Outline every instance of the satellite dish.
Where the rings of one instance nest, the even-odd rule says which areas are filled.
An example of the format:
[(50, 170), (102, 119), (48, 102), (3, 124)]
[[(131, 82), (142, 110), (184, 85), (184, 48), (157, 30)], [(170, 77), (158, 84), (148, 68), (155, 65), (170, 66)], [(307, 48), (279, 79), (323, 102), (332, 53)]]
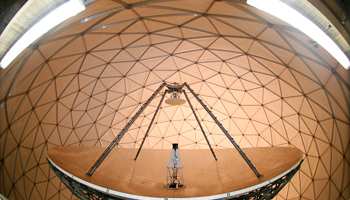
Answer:
[[(135, 154), (138, 149), (120, 148), (116, 151), (111, 151), (109, 160), (96, 171), (93, 176), (89, 177), (84, 174), (94, 162), (96, 157), (100, 156), (104, 151), (105, 147), (62, 146), (49, 149), (47, 159), (51, 168), (65, 184), (81, 198), (89, 195), (101, 199), (141, 199), (156, 200), (168, 198), (173, 200), (192, 199), (204, 200), (209, 199), (228, 199), (228, 193), (231, 199), (257, 199), (263, 195), (267, 195), (265, 199), (272, 199), (299, 169), (302, 161), (303, 152), (298, 149), (290, 147), (265, 147), (243, 148), (242, 150), (249, 155), (252, 162), (256, 163), (256, 167), (264, 174), (264, 178), (258, 179), (247, 165), (235, 148), (221, 149), (215, 149), (218, 160), (213, 159), (209, 149), (182, 149), (181, 156), (181, 162), (185, 168), (178, 172), (176, 177), (180, 182), (174, 181), (175, 185), (169, 180), (169, 190), (164, 187), (166, 178), (173, 178), (166, 175), (170, 152), (169, 149), (143, 149), (142, 154), (136, 161), (129, 156)], [(177, 166), (181, 166), (179, 160)]]
[[(160, 198), (172, 198), (181, 199), (194, 197), (200, 199), (227, 199), (228, 195), (232, 199), (257, 199), (263, 196), (266, 199), (272, 199), (290, 180), (301, 167), (303, 152), (298, 149), (289, 147), (282, 148), (268, 147), (241, 149), (222, 125), (187, 83), (180, 85), (167, 85), (168, 89), (164, 92), (138, 151), (134, 149), (120, 148), (116, 151), (112, 151), (113, 147), (118, 144), (123, 135), (137, 118), (167, 83), (162, 83), (149, 99), (145, 102), (112, 142), (107, 149), (95, 147), (76, 147), (66, 146), (49, 149), (47, 159), (50, 167), (72, 192), (78, 197), (84, 198), (89, 197), (98, 197), (98, 199), (145, 199), (156, 200)], [(178, 97), (183, 92), (199, 125), (203, 129), (187, 95), (181, 87), (186, 86), (231, 142), (235, 149), (218, 149), (214, 152), (203, 130), (202, 131), (213, 156), (212, 158), (206, 149), (189, 149), (179, 158), (178, 145), (174, 143), (167, 169), (161, 166), (166, 166), (166, 159), (160, 159), (170, 152), (165, 149), (144, 149), (142, 157), (136, 162), (137, 158), (155, 117), (166, 94), (170, 93), (171, 98), (166, 101), (169, 105), (181, 105), (186, 101)], [(100, 165), (110, 153), (111, 159), (104, 165)], [(182, 170), (183, 170), (189, 187), (185, 187)], [(265, 175), (260, 174), (251, 161), (252, 160)], [(130, 154), (136, 153), (135, 159), (130, 159)], [(182, 163), (186, 163), (187, 168), (182, 169)], [(167, 185), (163, 182), (167, 173)], [(102, 168), (92, 177), (98, 167)], [(164, 190), (164, 186), (169, 189), (174, 191)], [(249, 160), (244, 151), (249, 154)], [(94, 163), (94, 157), (99, 157)], [(89, 172), (85, 173), (91, 165)]]

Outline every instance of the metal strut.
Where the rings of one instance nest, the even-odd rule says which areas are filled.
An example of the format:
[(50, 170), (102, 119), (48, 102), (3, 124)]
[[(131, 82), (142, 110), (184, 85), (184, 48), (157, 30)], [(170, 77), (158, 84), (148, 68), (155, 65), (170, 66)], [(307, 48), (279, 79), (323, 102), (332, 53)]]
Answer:
[(212, 118), (215, 122), (220, 128), (238, 151), (243, 158), (258, 178), (262, 178), (263, 176), (257, 170), (245, 154), (240, 148), (238, 145), (229, 134), (222, 125), (207, 107), (198, 96), (198, 95), (194, 93), (194, 92), (186, 82), (183, 85), (187, 87), (188, 89), (194, 96), (202, 106)]
[(90, 169), (85, 175), (92, 176), (93, 174), (100, 165), (108, 155), (110, 152), (114, 147), (120, 140), (124, 135), (130, 127), (144, 110), (150, 103), (160, 91), (166, 84), (164, 81), (160, 86), (153, 94), (141, 107), (128, 123), (125, 126), (118, 135), (110, 144), (106, 149), (100, 156)]
[(165, 90), (164, 94), (163, 94), (161, 99), (156, 110), (150, 123), (147, 130), (145, 135), (140, 146), (136, 155), (134, 159), (135, 160), (136, 160), (140, 152), (142, 147), (149, 132), (155, 118), (163, 101), (165, 96), (168, 91), (169, 90)]
[(186, 98), (187, 102), (188, 102), (191, 109), (196, 119), (201, 130), (208, 145), (215, 159), (216, 161), (217, 159), (217, 158), (212, 148), (206, 135), (205, 134), (204, 130), (197, 116), (191, 103), (186, 93), (187, 92), (183, 90), (183, 92)]

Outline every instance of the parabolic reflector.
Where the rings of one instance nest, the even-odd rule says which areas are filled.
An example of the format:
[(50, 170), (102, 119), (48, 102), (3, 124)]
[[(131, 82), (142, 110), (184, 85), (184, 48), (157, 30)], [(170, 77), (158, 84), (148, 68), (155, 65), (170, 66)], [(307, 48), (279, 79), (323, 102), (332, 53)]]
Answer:
[(94, 162), (96, 158), (103, 152), (104, 148), (92, 147), (57, 147), (48, 150), (48, 159), (52, 166), (56, 174), (61, 174), (60, 178), (66, 181), (72, 178), (71, 187), (83, 191), (87, 187), (109, 195), (113, 197), (137, 199), (147, 198), (152, 199), (160, 198), (179, 199), (183, 198), (204, 199), (226, 199), (229, 194), (232, 197), (238, 196), (255, 191), (265, 186), (270, 186), (277, 189), (280, 183), (276, 186), (270, 184), (280, 179), (286, 179), (286, 175), (293, 170), (300, 164), (302, 157), (302, 152), (296, 148), (280, 147), (273, 148), (269, 147), (265, 148), (245, 148), (243, 149), (264, 175), (263, 178), (258, 179), (240, 156), (236, 149), (221, 149), (215, 151), (218, 159), (217, 162), (212, 156), (209, 149), (203, 150), (180, 150), (181, 158), (183, 166), (183, 172), (186, 184), (186, 188), (179, 190), (170, 190), (163, 187), (166, 180), (167, 166), (171, 150), (143, 150), (136, 161), (133, 158), (137, 151), (136, 149), (113, 149), (109, 156), (96, 172), (90, 177), (84, 174)]

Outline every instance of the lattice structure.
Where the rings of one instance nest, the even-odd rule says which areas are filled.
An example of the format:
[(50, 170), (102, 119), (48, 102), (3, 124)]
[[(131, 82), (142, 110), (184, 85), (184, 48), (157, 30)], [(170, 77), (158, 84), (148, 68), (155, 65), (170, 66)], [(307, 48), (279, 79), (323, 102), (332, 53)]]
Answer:
[(72, 193), (73, 194), (80, 199), (87, 200), (85, 199), (97, 200), (116, 199), (121, 199), (123, 198), (114, 197), (107, 194), (105, 194), (87, 186), (76, 181), (63, 173), (54, 166), (49, 161), (48, 163), (50, 167), (54, 172), (57, 176)]
[(302, 163), (301, 161), (300, 164), (295, 168), (288, 173), (277, 180), (265, 186), (258, 189), (239, 196), (237, 196), (231, 199), (245, 199), (254, 200), (269, 199), (273, 199), (283, 188), (292, 178), (297, 172), (300, 168)]
[[(320, 46), (316, 49), (308, 44), (308, 37), (278, 19), (238, 1), (136, 1), (114, 1), (102, 0), (89, 4), (86, 10), (70, 19), (36, 41), (9, 68), (0, 71), (0, 192), (10, 199), (73, 199), (72, 194), (49, 168), (45, 159), (47, 149), (56, 146), (68, 145), (83, 146), (107, 146), (115, 137), (140, 107), (162, 82), (187, 82), (197, 93), (241, 147), (292, 146), (301, 149), (305, 154), (305, 160), (300, 170), (275, 199), (350, 199), (350, 150), (349, 146), (350, 118), (350, 82), (349, 73), (343, 68)], [(142, 148), (155, 149), (170, 147), (172, 143), (178, 143), (181, 149), (196, 149), (209, 148), (188, 104), (176, 107), (163, 105)], [(117, 148), (138, 148), (145, 133), (161, 95), (158, 95), (149, 108), (154, 108), (143, 113), (125, 135)], [(199, 104), (194, 105), (213, 150), (232, 146)]]

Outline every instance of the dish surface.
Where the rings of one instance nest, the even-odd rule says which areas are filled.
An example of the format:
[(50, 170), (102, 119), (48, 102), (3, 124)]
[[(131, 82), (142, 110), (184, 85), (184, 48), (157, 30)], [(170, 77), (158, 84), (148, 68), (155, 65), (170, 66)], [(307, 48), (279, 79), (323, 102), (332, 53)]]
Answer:
[(85, 147), (63, 146), (49, 149), (48, 154), (49, 159), (62, 169), (71, 174), (94, 185), (125, 193), (136, 195), (152, 197), (164, 197), (179, 198), (208, 196), (226, 193), (236, 191), (254, 186), (270, 180), (291, 168), (301, 160), (303, 154), (299, 149), (286, 147), (243, 148), (243, 150), (258, 170), (265, 177), (258, 179), (240, 155), (236, 149), (220, 149), (214, 151), (218, 159), (216, 162), (209, 149), (196, 150), (180, 149), (180, 154), (183, 165), (183, 171), (186, 188), (179, 190), (171, 190), (163, 188), (166, 181), (166, 169), (171, 151), (170, 149), (143, 149), (135, 162), (134, 158), (138, 149), (114, 148), (110, 154), (91, 177), (85, 174), (105, 149), (98, 147)]

